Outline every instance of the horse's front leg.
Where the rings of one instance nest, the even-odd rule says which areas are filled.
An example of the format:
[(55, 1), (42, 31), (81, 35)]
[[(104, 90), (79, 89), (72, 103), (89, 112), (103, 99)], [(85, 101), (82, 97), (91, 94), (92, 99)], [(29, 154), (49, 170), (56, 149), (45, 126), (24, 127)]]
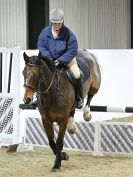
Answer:
[(56, 156), (53, 168), (51, 169), (54, 171), (60, 171), (61, 163), (62, 160), (68, 160), (69, 158), (68, 154), (64, 152), (62, 152), (63, 146), (64, 135), (65, 135), (67, 125), (68, 121), (68, 119), (66, 119), (62, 121), (59, 125), (59, 131), (56, 143)]
[(54, 154), (56, 155), (56, 145), (54, 141), (54, 132), (52, 123), (48, 122), (47, 122), (44, 120), (42, 120), (43, 125), (48, 138), (49, 144), (51, 148), (52, 149)]

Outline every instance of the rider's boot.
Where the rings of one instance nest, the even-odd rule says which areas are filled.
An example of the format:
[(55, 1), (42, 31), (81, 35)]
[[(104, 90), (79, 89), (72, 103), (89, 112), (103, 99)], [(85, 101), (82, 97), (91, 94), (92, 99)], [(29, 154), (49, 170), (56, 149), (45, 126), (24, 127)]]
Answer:
[(79, 79), (76, 79), (77, 83), (78, 91), (78, 97), (77, 104), (77, 108), (80, 109), (82, 108), (84, 104), (83, 91), (83, 81), (81, 75)]

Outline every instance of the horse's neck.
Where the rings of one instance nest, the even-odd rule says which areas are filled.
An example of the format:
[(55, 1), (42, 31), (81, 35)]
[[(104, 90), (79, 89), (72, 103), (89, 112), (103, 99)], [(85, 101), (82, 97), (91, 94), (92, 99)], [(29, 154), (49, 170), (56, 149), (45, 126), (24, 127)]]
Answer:
[(41, 64), (43, 71), (51, 72), (50, 71), (50, 70), (47, 64), (44, 60), (41, 60)]
[(42, 78), (46, 78), (44, 79), (46, 83), (45, 84), (45, 85), (49, 85), (53, 77), (54, 73), (55, 72), (52, 72), (49, 68), (46, 63), (44, 63), (42, 69)]

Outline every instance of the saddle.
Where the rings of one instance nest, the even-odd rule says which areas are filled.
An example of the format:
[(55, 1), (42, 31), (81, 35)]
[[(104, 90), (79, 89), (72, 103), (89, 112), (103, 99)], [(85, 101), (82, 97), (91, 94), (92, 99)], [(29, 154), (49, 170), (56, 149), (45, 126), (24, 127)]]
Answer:
[[(89, 78), (90, 74), (90, 70), (89, 69), (84, 62), (79, 59), (77, 59), (77, 63), (79, 67), (81, 75), (83, 82), (83, 83)], [(69, 81), (74, 85), (75, 88), (77, 83), (75, 78), (72, 72), (69, 68), (64, 65), (60, 65), (59, 63), (58, 68), (60, 68), (60, 72), (67, 76)]]

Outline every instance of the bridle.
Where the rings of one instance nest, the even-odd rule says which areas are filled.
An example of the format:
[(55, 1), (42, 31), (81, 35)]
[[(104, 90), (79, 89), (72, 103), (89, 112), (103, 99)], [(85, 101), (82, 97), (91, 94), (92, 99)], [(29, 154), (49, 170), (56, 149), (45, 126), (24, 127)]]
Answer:
[(24, 83), (23, 87), (24, 85), (24, 88), (28, 88), (34, 91), (35, 92), (37, 92), (37, 89), (34, 87), (30, 85), (28, 85)]
[[(25, 83), (24, 84), (23, 86), (26, 88), (28, 88), (34, 91), (35, 92), (39, 91), (38, 90), (37, 88), (31, 85), (29, 85)], [(29, 62), (28, 64), (27, 62), (27, 66), (32, 67), (38, 67), (38, 68), (42, 65), (37, 64), (33, 64)], [(41, 74), (40, 69), (39, 72), (39, 79), (40, 81)]]
[[(44, 93), (49, 93), (49, 91), (53, 83), (57, 70), (55, 70), (53, 74), (52, 79), (49, 85), (43, 92)], [(29, 85), (25, 83), (24, 82), (24, 87), (27, 88), (28, 88), (34, 91), (35, 92), (33, 93), (38, 92), (38, 86), (37, 88), (31, 85)], [(31, 67), (33, 66), (34, 67), (41, 67), (41, 65), (37, 64), (28, 63), (27, 65)], [(39, 69), (39, 80), (38, 78), (39, 82), (41, 78), (41, 73)], [(39, 84), (38, 83), (38, 85), (39, 85)]]

